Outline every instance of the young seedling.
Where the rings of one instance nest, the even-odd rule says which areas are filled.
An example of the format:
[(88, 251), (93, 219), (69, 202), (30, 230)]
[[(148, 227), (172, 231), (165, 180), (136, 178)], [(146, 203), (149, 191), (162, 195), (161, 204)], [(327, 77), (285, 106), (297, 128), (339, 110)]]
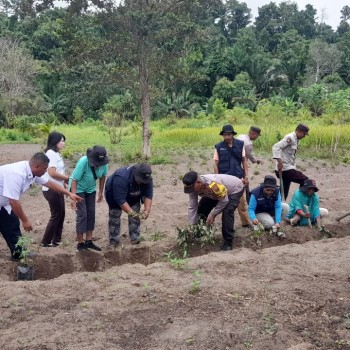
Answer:
[(22, 235), (18, 240), (16, 246), (20, 251), (20, 257), (19, 255), (20, 263), (18, 267), (17, 265), (17, 280), (32, 280), (34, 272), (33, 267), (33, 255), (28, 247), (33, 243), (33, 239), (27, 235)]
[(186, 258), (179, 258), (174, 255), (172, 251), (169, 252), (164, 254), (165, 259), (173, 268), (182, 270), (187, 269), (188, 265), (188, 259)]
[(201, 289), (201, 279), (200, 281), (201, 272), (198, 270), (197, 270), (193, 272), (193, 273), (196, 278), (192, 281), (191, 286), (191, 288), (190, 293), (193, 294), (198, 293)]
[(256, 241), (257, 245), (261, 246), (262, 245), (261, 238), (265, 233), (265, 228), (263, 224), (261, 223), (258, 224), (253, 226), (253, 232), (252, 236)]

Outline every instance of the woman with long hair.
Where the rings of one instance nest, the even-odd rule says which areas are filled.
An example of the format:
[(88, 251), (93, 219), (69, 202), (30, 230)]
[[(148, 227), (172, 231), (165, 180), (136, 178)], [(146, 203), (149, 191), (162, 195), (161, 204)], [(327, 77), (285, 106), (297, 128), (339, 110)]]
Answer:
[[(62, 239), (62, 233), (65, 216), (65, 202), (64, 195), (56, 192), (44, 186), (43, 185), (42, 191), (45, 198), (49, 204), (51, 215), (44, 234), (41, 244), (42, 247), (53, 247), (59, 245)], [(50, 161), (48, 166), (47, 173), (51, 180), (64, 187), (66, 182), (68, 182), (69, 178), (65, 173), (65, 165), (62, 157), (60, 151), (64, 149), (65, 145), (65, 136), (58, 132), (54, 131), (49, 134), (46, 147), (44, 151)]]

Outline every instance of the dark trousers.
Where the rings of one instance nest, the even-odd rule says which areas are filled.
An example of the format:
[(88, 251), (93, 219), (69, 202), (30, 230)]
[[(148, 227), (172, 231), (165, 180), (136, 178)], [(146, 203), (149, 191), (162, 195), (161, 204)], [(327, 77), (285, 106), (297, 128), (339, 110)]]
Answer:
[(96, 196), (96, 192), (91, 193), (78, 193), (76, 194), (85, 200), (77, 204), (76, 219), (76, 234), (82, 234), (88, 231), (93, 231), (95, 227), (95, 216)]
[(16, 248), (16, 245), (21, 234), (20, 227), (20, 222), (17, 216), (11, 211), (10, 215), (2, 206), (0, 209), (0, 231), (4, 238), (7, 244), (10, 249), (12, 256), (15, 252), (17, 256), (20, 252), (20, 249)]
[[(223, 238), (228, 244), (232, 245), (233, 240), (234, 236), (234, 213), (238, 205), (240, 198), (243, 193), (243, 189), (241, 192), (229, 196), (229, 201), (222, 213), (222, 234)], [(197, 214), (200, 219), (206, 220), (210, 213), (213, 208), (217, 205), (218, 202), (219, 201), (204, 197), (199, 201)]]
[(63, 225), (65, 217), (65, 204), (64, 195), (56, 192), (50, 189), (47, 191), (43, 191), (43, 195), (49, 204), (51, 215), (44, 234), (42, 241), (43, 244), (57, 243), (61, 242), (62, 237)]
[[(304, 182), (308, 177), (301, 172), (294, 169), (289, 169), (291, 170), (282, 171), (282, 180), (284, 189), (284, 193), (285, 199), (287, 199), (290, 187), (291, 182), (297, 183), (301, 186), (300, 187), (304, 185)], [(275, 171), (276, 176), (279, 178), (279, 172)]]

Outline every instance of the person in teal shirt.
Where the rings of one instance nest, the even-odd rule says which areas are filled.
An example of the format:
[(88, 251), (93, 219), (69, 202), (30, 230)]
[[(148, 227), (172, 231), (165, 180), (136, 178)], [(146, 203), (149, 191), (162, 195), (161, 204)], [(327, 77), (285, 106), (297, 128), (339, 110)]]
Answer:
[[(71, 192), (75, 193), (85, 200), (83, 202), (76, 204), (72, 202), (71, 205), (72, 209), (76, 211), (76, 216), (77, 250), (78, 252), (83, 250), (90, 249), (101, 251), (101, 248), (95, 245), (92, 240), (93, 231), (95, 227), (96, 182), (99, 178), (99, 183), (97, 197), (97, 202), (100, 203), (103, 199), (104, 187), (108, 170), (108, 165), (109, 159), (105, 147), (96, 145), (91, 149), (87, 149), (87, 154), (79, 159), (69, 181), (69, 185)], [(85, 240), (84, 239), (84, 234), (86, 235)]]
[(289, 212), (287, 217), (292, 225), (296, 225), (307, 226), (310, 218), (311, 224), (316, 224), (320, 230), (321, 228), (321, 217), (328, 216), (328, 210), (323, 208), (319, 208), (319, 196), (315, 193), (319, 191), (315, 181), (316, 180), (308, 179), (304, 181), (304, 185), (295, 191), (289, 205)]

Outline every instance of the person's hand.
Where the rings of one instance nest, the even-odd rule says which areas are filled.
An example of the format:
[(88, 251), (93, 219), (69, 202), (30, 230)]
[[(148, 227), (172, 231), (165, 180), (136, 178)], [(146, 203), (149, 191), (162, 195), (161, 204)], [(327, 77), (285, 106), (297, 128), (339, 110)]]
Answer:
[(258, 219), (255, 219), (251, 222), (255, 225), (258, 225), (259, 223)]
[(72, 201), (72, 202), (76, 203), (78, 202), (82, 202), (83, 200), (83, 198), (73, 193), (70, 193), (69, 196)]
[(280, 228), (280, 223), (275, 223), (274, 226), (276, 229)]
[(302, 215), (303, 217), (308, 219), (309, 217), (310, 219), (311, 215), (308, 211), (307, 213), (303, 213)]
[(206, 223), (208, 224), (206, 225), (212, 225), (215, 221), (215, 216), (211, 214), (210, 214), (207, 219)]
[(283, 163), (282, 159), (278, 159), (277, 162), (277, 167), (278, 171), (282, 171), (283, 167)]
[(103, 193), (99, 193), (97, 197), (97, 202), (100, 203), (103, 201)]
[(130, 211), (129, 213), (128, 211), (128, 216), (133, 218), (134, 219), (138, 221), (141, 221), (141, 217), (140, 213), (134, 211)]
[(28, 232), (32, 230), (33, 228), (31, 221), (29, 219), (27, 220), (22, 222), (22, 223), (24, 230)]
[(242, 182), (244, 186), (245, 184), (245, 186), (249, 184), (249, 180), (247, 176), (246, 175), (243, 179), (242, 177)]
[(143, 219), (147, 220), (145, 219), (147, 219), (149, 215), (149, 211), (148, 210), (144, 210), (142, 214)]

